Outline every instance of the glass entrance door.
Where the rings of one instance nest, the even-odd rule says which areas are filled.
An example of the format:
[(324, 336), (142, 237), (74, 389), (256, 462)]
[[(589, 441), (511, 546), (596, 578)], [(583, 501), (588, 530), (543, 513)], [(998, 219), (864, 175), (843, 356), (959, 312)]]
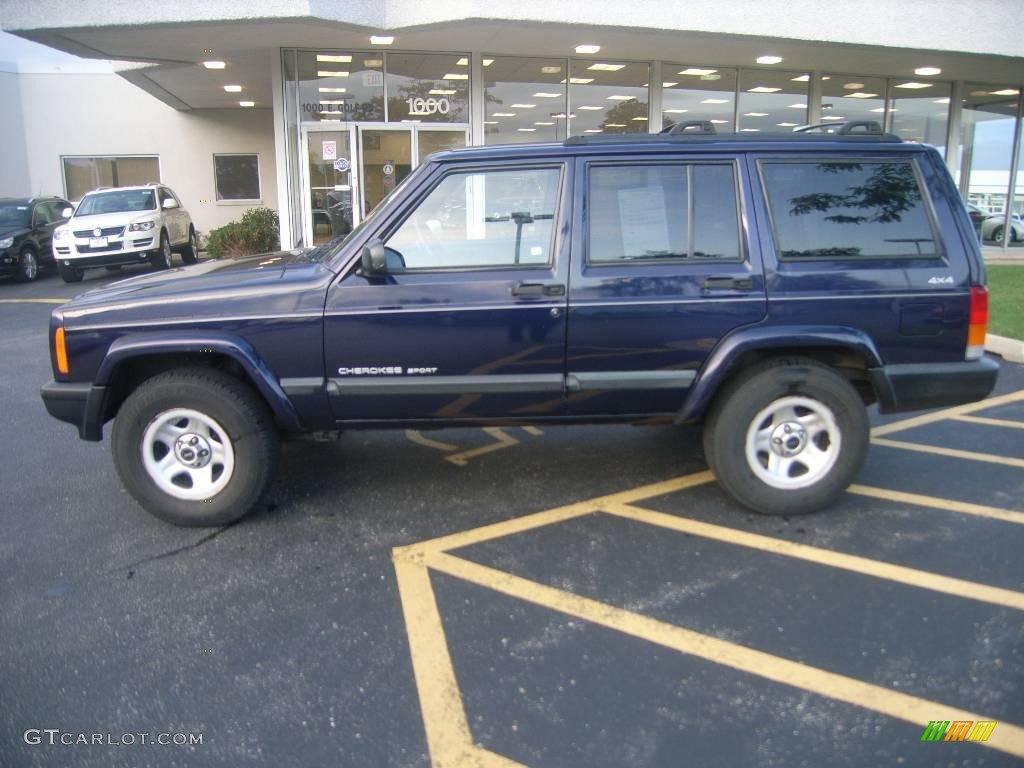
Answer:
[(318, 245), (348, 234), (358, 222), (360, 216), (353, 203), (357, 201), (358, 182), (355, 171), (356, 163), (353, 153), (355, 146), (353, 127), (329, 130), (309, 129), (303, 131), (306, 161), (304, 165), (305, 243), (312, 245)]

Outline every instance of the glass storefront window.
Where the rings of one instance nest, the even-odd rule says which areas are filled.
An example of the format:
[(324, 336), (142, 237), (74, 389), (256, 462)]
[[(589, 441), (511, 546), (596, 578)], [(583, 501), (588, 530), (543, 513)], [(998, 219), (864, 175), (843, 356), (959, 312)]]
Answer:
[(882, 78), (839, 74), (822, 75), (821, 123), (833, 122), (837, 123), (872, 120), (877, 122), (884, 127), (885, 121), (886, 80)]
[(698, 120), (712, 122), (718, 132), (731, 132), (735, 130), (734, 122), (737, 75), (736, 70), (699, 66), (664, 64), (662, 70), (663, 81), (662, 104), (662, 129), (675, 123)]
[(386, 71), (388, 106), (387, 120), (391, 122), (464, 123), (469, 121), (469, 92), (470, 70), (468, 55), (448, 54), (388, 53), (386, 61)]
[(808, 82), (810, 77), (806, 73), (760, 70), (741, 70), (739, 80), (738, 131), (743, 132), (770, 132), (785, 131), (807, 123)]
[(568, 135), (611, 133), (639, 133), (648, 131), (649, 64), (645, 63), (628, 63), (597, 60), (574, 60), (570, 62), (569, 83), (569, 113), (556, 114), (554, 119), (569, 122)]
[[(950, 106), (951, 90), (950, 83), (931, 83), (929, 88), (904, 88), (890, 87), (890, 121), (888, 130), (906, 140), (917, 141), (933, 145), (945, 154)], [(902, 80), (891, 80), (891, 87), (908, 81)]]
[(300, 119), (305, 122), (318, 120), (322, 122), (384, 121), (384, 94), (383, 61), (381, 54), (337, 51), (324, 52), (298, 51), (297, 56)]
[(493, 62), (484, 69), (484, 136), (486, 144), (543, 141), (559, 141), (566, 138), (567, 60), (494, 56), (483, 60)]

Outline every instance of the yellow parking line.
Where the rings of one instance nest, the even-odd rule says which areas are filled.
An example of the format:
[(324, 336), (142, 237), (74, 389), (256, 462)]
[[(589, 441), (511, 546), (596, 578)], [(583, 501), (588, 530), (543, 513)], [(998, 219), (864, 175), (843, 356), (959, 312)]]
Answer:
[(963, 415), (959, 415), (951, 418), (956, 421), (978, 424), (982, 425), (1020, 429), (1024, 429), (1024, 422), (1018, 421), (977, 416)]
[(873, 444), (905, 450), (945, 456), (995, 464), (1024, 468), (1024, 459), (996, 455), (923, 444), (874, 437), (870, 440)]
[(1018, 391), (976, 402), (945, 409), (902, 420), (873, 428), (871, 433), (874, 438), (900, 431), (949, 419), (955, 416), (970, 413), (979, 410), (1024, 400), (1024, 389)]
[(543, 435), (543, 431), (538, 428), (533, 426), (528, 425), (521, 428), (529, 434), (535, 436), (539, 436)]
[(444, 457), (446, 460), (460, 466), (465, 466), (470, 459), (496, 451), (511, 447), (519, 444), (518, 440), (505, 433), (502, 428), (488, 427), (481, 430), (496, 440), (496, 442), (480, 447)]
[(0, 299), (0, 304), (38, 303), (43, 304), (63, 304), (68, 302), (72, 299), (59, 299), (37, 298), (30, 298), (26, 299)]
[(774, 554), (789, 557), (920, 588), (1024, 611), (1024, 593), (867, 558), (703, 522), (622, 504), (609, 504), (602, 507), (605, 512), (634, 521)]
[(459, 446), (431, 439), (426, 437), (419, 430), (406, 430), (405, 435), (410, 441), (420, 445), (442, 451), (456, 451)]
[(884, 500), (934, 508), (947, 511), (978, 516), (1018, 524), (1024, 524), (1024, 512), (977, 504), (868, 486), (853, 484), (846, 490), (853, 494)]
[[(866, 709), (922, 727), (932, 720), (993, 720), (988, 717), (886, 688), (670, 624), (481, 565), (435, 550), (426, 557), (425, 565), (449, 575), (524, 601), (640, 639), (746, 673)], [(1024, 758), (1024, 728), (1000, 721), (987, 742), (974, 743)], [(420, 641), (410, 634), (410, 643), (414, 645)], [(437, 713), (432, 711), (429, 716), (432, 723)]]

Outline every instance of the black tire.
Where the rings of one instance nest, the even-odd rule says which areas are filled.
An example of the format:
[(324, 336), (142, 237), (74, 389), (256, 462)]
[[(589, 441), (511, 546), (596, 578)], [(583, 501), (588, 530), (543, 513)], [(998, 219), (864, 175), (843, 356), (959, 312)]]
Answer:
[(62, 263), (58, 263), (58, 270), (61, 277), (65, 283), (71, 283), (80, 282), (83, 278), (84, 274), (84, 270), (74, 267), (66, 266)]
[[(226, 525), (244, 516), (262, 497), (272, 482), (279, 458), (279, 442), (272, 417), (266, 405), (248, 385), (221, 371), (204, 368), (187, 368), (160, 374), (146, 381), (127, 398), (116, 417), (111, 438), (114, 463), (121, 480), (131, 495), (149, 512), (162, 520), (176, 525), (194, 527)], [(224, 486), (208, 499), (190, 500), (177, 497), (159, 487), (143, 462), (144, 440), (148, 428), (173, 409), (190, 409), (219, 424), (225, 433), (233, 455), (234, 466)]]
[(1003, 238), (1004, 230), (1003, 226), (998, 226), (993, 230), (992, 235), (992, 241), (994, 242), (1001, 243)]
[(161, 231), (159, 248), (150, 254), (149, 261), (152, 267), (157, 270), (165, 270), (170, 268), (171, 256), (172, 253), (169, 238), (166, 231)]
[(190, 225), (187, 245), (182, 248), (181, 255), (183, 264), (190, 265), (198, 263), (198, 254), (199, 252), (197, 239), (194, 229)]
[(15, 275), (15, 282), (24, 283), (33, 281), (37, 279), (39, 270), (39, 264), (38, 257), (34, 249), (30, 247), (24, 247), (19, 256), (19, 268)]
[[(741, 504), (761, 514), (806, 514), (820, 510), (836, 500), (854, 480), (865, 459), (869, 438), (869, 424), (866, 409), (855, 388), (835, 371), (809, 358), (773, 358), (739, 373), (717, 397), (704, 426), (704, 449), (706, 458), (720, 485)], [(832, 427), (819, 426), (804, 430), (801, 423), (782, 417), (773, 425), (773, 417), (760, 417), (768, 409), (789, 407), (799, 419), (810, 418), (815, 411), (793, 403), (811, 404), (817, 412), (830, 415)], [(754, 441), (748, 450), (748, 438), (754, 440), (759, 425), (771, 449), (759, 452)], [(807, 469), (820, 456), (831, 456), (819, 469)], [(773, 451), (778, 474), (766, 480), (772, 473)], [(803, 487), (779, 487), (804, 483)], [(808, 464), (800, 463), (806, 455)]]

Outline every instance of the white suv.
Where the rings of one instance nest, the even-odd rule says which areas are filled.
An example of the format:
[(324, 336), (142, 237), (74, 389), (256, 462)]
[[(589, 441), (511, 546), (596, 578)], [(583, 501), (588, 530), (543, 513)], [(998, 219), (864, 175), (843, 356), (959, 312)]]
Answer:
[(170, 189), (160, 183), (141, 186), (97, 189), (85, 195), (75, 210), (68, 208), (63, 212), (68, 221), (54, 231), (53, 242), (54, 255), (62, 278), (68, 283), (80, 281), (86, 268), (103, 266), (113, 270), (123, 265), (148, 261), (155, 269), (168, 269), (173, 252), (180, 252), (183, 264), (195, 264), (199, 258), (195, 231), (190, 216)]

